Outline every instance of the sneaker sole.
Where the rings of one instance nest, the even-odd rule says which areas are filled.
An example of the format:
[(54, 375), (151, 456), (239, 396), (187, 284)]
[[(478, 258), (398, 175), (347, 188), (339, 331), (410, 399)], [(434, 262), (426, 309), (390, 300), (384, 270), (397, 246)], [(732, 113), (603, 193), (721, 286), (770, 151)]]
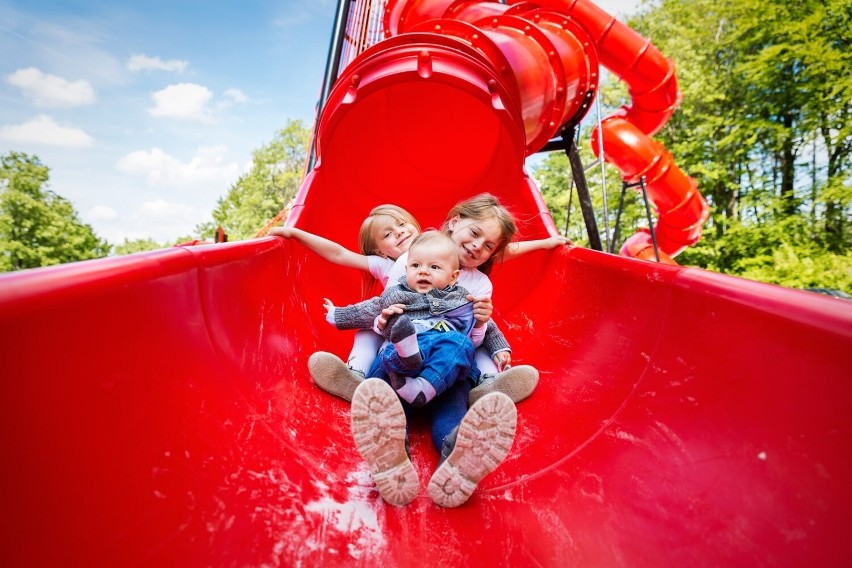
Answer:
[(419, 477), (409, 458), (405, 448), (406, 432), (406, 419), (403, 408), (396, 394), (390, 386), (380, 379), (371, 379), (362, 382), (355, 391), (352, 402), (351, 417), (352, 434), (357, 450), (369, 466), (374, 481), (382, 497), (387, 503), (397, 506), (406, 505), (416, 498), (420, 490)]
[(450, 508), (459, 506), (468, 500), (481, 480), (496, 469), (509, 453), (514, 441), (517, 424), (517, 412), (514, 404), (508, 396), (502, 393), (490, 393), (485, 395), (468, 410), (459, 427), (458, 436), (453, 450), (432, 476), (428, 485), (428, 494), (437, 505)]
[(487, 394), (494, 392), (501, 392), (507, 395), (513, 402), (517, 403), (529, 397), (535, 389), (539, 380), (539, 373), (534, 367), (527, 365), (520, 365), (509, 369), (500, 374), (498, 379), (483, 386), (472, 389), (469, 394), (469, 405), (473, 405), (478, 400)]
[(351, 402), (356, 389), (363, 379), (354, 375), (344, 362), (333, 354), (324, 352), (315, 352), (310, 357), (308, 363), (309, 372), (316, 385), (327, 392)]

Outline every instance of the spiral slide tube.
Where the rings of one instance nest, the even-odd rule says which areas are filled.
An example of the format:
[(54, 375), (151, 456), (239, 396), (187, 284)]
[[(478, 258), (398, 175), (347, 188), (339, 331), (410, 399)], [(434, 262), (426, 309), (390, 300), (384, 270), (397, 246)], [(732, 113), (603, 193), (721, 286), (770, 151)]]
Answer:
[[(649, 198), (658, 211), (657, 242), (665, 258), (672, 258), (700, 238), (702, 226), (709, 214), (707, 205), (697, 189), (696, 183), (679, 169), (663, 146), (649, 138), (665, 124), (680, 101), (673, 63), (665, 58), (652, 43), (586, 0), (547, 0), (517, 3), (511, 6), (479, 0), (399, 0), (390, 2), (386, 11), (385, 26), (389, 36), (419, 29), (452, 35), (478, 47), (490, 39), (507, 58), (493, 58), (492, 64), (510, 84), (510, 90), (519, 97), (528, 154), (537, 150), (563, 125), (576, 123), (587, 110), (596, 89), (599, 63), (624, 81), (630, 89), (632, 105), (603, 120), (601, 137), (604, 143), (604, 159), (617, 167), (627, 182), (634, 182), (645, 176)], [(649, 231), (641, 231), (628, 239), (621, 250), (621, 254), (643, 258), (653, 258), (652, 242)], [(449, 18), (474, 25), (478, 30), (462, 29), (441, 18)], [(592, 135), (594, 152), (600, 157), (598, 129)], [(512, 62), (507, 70), (505, 60)]]
[[(315, 388), (306, 370), (309, 355), (322, 349), (346, 358), (353, 337), (324, 323), (322, 297), (344, 304), (360, 299), (360, 275), (325, 262), (294, 241), (268, 237), (249, 241), (177, 248), (0, 275), (0, 431), (4, 453), (0, 565), (27, 566), (846, 566), (852, 556), (846, 521), (852, 505), (852, 387), (852, 302), (682, 267), (646, 262), (574, 247), (531, 254), (498, 267), (492, 275), (496, 318), (512, 344), (514, 361), (539, 367), (542, 379), (532, 396), (518, 405), (518, 433), (510, 455), (461, 508), (442, 509), (424, 491), (406, 508), (385, 505), (351, 441), (348, 404)], [(497, 14), (497, 28), (444, 19), (440, 35), (427, 20), (367, 51), (339, 81), (322, 116), (319, 165), (306, 179), (290, 223), (355, 248), (357, 229), (367, 210), (389, 201), (410, 209), (425, 227), (438, 225), (454, 202), (485, 189), (495, 192), (519, 218), (524, 239), (548, 235), (553, 226), (522, 167), (528, 133), (544, 132), (536, 121), (520, 120), (523, 108), (537, 108), (557, 122), (584, 110), (563, 105), (557, 88), (549, 99), (526, 100), (510, 69), (520, 56), (507, 45), (525, 41), (512, 14)], [(421, 480), (428, 480), (438, 461), (422, 419), (415, 418), (410, 427), (412, 460)], [(576, 87), (595, 82), (575, 58)]]

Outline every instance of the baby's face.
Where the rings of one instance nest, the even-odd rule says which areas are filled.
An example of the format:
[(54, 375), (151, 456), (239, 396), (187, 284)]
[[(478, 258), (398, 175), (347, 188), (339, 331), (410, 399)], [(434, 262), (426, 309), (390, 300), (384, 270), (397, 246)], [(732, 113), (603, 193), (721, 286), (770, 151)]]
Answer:
[(458, 251), (441, 242), (420, 243), (409, 251), (406, 267), (406, 281), (411, 288), (420, 293), (425, 293), (433, 289), (443, 289), (456, 282), (459, 274), (458, 263)]
[(395, 218), (389, 215), (379, 215), (375, 219), (372, 225), (372, 235), (379, 253), (383, 256), (395, 260), (408, 250), (412, 240), (420, 233), (413, 224)]

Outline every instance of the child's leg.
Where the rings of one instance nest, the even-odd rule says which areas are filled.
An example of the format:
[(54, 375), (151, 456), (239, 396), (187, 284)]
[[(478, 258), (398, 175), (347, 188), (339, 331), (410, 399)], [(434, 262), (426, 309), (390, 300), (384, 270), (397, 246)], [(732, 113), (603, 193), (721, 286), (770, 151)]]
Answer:
[(406, 417), (402, 406), (396, 394), (387, 383), (378, 379), (370, 379), (361, 383), (355, 391), (352, 402), (351, 413), (351, 425), (353, 437), (357, 449), (369, 466), (374, 480), (381, 495), (388, 504), (401, 506), (411, 502), (420, 491), (418, 475), (409, 458), (406, 447)]
[(408, 316), (404, 315), (399, 315), (390, 330), (389, 338), (393, 345), (398, 357), (398, 364), (402, 370), (414, 370), (422, 364), (422, 355), (418, 341), (418, 337), (415, 326)]
[(475, 362), (482, 375), (495, 375), (499, 373), (499, 371), (494, 361), (488, 353), (487, 349), (480, 347), (475, 350)]
[(350, 368), (354, 371), (362, 373), (366, 377), (384, 341), (383, 337), (372, 331), (368, 330), (359, 330), (355, 335), (352, 348), (347, 361)]
[(514, 404), (509, 397), (502, 393), (491, 393), (484, 396), (470, 408), (459, 425), (453, 449), (431, 477), (428, 487), (428, 493), (436, 504), (446, 507), (455, 507), (464, 503), (471, 495), (480, 481), (497, 468), (509, 453), (515, 437), (517, 422), (517, 412)]
[(473, 345), (468, 337), (458, 332), (444, 332), (430, 331), (416, 335), (420, 350), (423, 355), (423, 363), (419, 368), (411, 369), (406, 362), (400, 360), (398, 351), (389, 347), (383, 352), (383, 367), (391, 377), (391, 385), (401, 398), (414, 406), (422, 406), (444, 391), (460, 377), (466, 377), (471, 367), (473, 359)]
[(431, 438), (433, 445), (443, 458), (447, 457), (452, 450), (458, 428), (468, 409), (468, 397), (471, 386), (471, 381), (465, 378), (458, 380), (438, 397), (428, 406), (431, 425)]

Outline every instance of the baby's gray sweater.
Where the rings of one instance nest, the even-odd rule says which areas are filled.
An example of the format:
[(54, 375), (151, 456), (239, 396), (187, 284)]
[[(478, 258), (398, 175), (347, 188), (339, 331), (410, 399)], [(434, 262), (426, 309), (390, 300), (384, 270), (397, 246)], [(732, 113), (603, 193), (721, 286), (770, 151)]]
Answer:
[[(442, 290), (434, 289), (426, 293), (420, 293), (413, 290), (406, 284), (405, 277), (401, 277), (398, 285), (389, 286), (380, 297), (376, 297), (344, 307), (335, 307), (334, 316), (334, 325), (339, 329), (372, 329), (376, 318), (384, 308), (394, 304), (405, 304), (405, 315), (413, 320), (430, 318), (445, 313), (468, 303), (467, 297), (469, 293), (465, 288), (455, 285)], [(508, 342), (492, 320), (488, 320), (482, 346), (493, 356), (497, 352), (510, 349)], [(382, 335), (387, 339), (397, 315), (389, 317)]]

